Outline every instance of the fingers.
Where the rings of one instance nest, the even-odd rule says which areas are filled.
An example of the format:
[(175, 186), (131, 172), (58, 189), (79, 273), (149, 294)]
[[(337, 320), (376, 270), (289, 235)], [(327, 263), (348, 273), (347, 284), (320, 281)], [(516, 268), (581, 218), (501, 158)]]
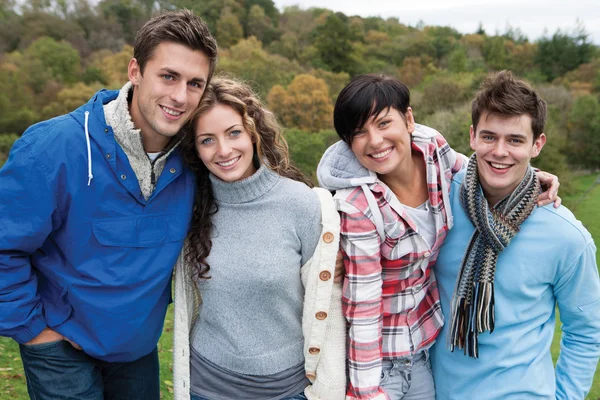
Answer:
[(562, 198), (561, 200), (560, 196), (557, 196), (554, 202), (554, 208), (559, 208), (562, 202)]
[(79, 345), (65, 337), (64, 340), (65, 340), (71, 344), (74, 348), (78, 350), (82, 350), (82, 349)]
[(334, 282), (337, 283), (342, 283), (345, 272), (343, 261), (343, 256), (341, 251), (338, 251), (337, 255), (336, 256), (336, 262), (334, 274)]

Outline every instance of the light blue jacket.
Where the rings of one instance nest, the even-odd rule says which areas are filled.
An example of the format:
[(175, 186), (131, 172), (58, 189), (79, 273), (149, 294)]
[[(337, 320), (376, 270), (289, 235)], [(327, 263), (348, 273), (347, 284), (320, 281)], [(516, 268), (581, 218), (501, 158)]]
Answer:
[(194, 187), (194, 174), (184, 168), (179, 148), (171, 152), (151, 198), (145, 201), (135, 175), (124, 152), (114, 139), (112, 128), (106, 124), (102, 105), (116, 98), (118, 91), (99, 91), (88, 103), (71, 113), (32, 126), (16, 141), (4, 166), (0, 171), (0, 334), (24, 343), (34, 338), (47, 326), (80, 345), (88, 355), (111, 362), (125, 362), (135, 360), (151, 352), (160, 336), (170, 295), (172, 269), (181, 250), (191, 216)]
[[(589, 233), (567, 208), (555, 209), (550, 205), (534, 209), (510, 244), (499, 256), (495, 278), (495, 330), (479, 335), (479, 359), (468, 358), (458, 347), (452, 354), (447, 348), (448, 324), (443, 330), (431, 351), (431, 357), (438, 400), (491, 399), (503, 400), (560, 399), (571, 400), (584, 399), (591, 385), (600, 354), (600, 285), (595, 256), (596, 248)], [(459, 189), (464, 176), (463, 172), (455, 175), (451, 189), (451, 200), (455, 224), (441, 249), (435, 268), (445, 319), (450, 320), (450, 304), (462, 258), (474, 228), (460, 204)], [(557, 303), (562, 324), (561, 352), (555, 370), (551, 359), (550, 348), (554, 332)]]

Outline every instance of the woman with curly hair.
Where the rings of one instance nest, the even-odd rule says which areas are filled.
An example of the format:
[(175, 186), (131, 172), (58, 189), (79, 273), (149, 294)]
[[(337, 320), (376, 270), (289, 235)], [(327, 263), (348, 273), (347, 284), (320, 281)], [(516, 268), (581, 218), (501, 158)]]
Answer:
[(341, 312), (341, 287), (332, 281), (339, 238), (339, 217), (329, 193), (323, 189), (310, 189), (310, 181), (290, 162), (287, 146), (275, 117), (261, 102), (247, 85), (221, 76), (212, 80), (193, 119), (182, 149), (187, 164), (195, 172), (197, 184), (193, 217), (186, 247), (176, 267), (174, 356), (175, 398), (198, 400), (245, 399), (343, 399), (345, 390), (345, 322)]

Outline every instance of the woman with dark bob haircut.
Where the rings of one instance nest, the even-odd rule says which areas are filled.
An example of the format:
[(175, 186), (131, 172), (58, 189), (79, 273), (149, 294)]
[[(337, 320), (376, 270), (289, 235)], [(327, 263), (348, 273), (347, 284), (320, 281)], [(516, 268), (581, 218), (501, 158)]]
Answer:
[(408, 88), (398, 79), (382, 75), (361, 75), (352, 80), (340, 93), (334, 108), (334, 124), (341, 141), (330, 147), (325, 153), (316, 172), (322, 187), (337, 191), (334, 197), (341, 219), (341, 245), (346, 273), (343, 289), (344, 314), (349, 323), (348, 360), (349, 382), (346, 399), (436, 399), (428, 352), (444, 323), (436, 280), (432, 270), (440, 248), (453, 221), (449, 200), (450, 183), (454, 174), (467, 166), (466, 157), (453, 151), (442, 136), (434, 129), (415, 123)]

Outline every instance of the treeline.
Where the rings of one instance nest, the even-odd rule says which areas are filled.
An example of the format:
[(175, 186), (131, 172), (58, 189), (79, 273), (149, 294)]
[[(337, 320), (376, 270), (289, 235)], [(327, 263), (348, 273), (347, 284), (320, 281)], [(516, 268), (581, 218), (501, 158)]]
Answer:
[(0, 10), (0, 165), (4, 162), (11, 143), (32, 123), (74, 110), (101, 87), (118, 88), (128, 80), (126, 68), (132, 53), (132, 43), (135, 33), (148, 18), (164, 9), (190, 8), (205, 20), (216, 37), (220, 47), (219, 69), (249, 81), (286, 126), (292, 156), (302, 169), (312, 174), (325, 147), (337, 139), (332, 130), (332, 109), (337, 94), (353, 75), (364, 73), (383, 73), (397, 76), (411, 88), (412, 104), (417, 121), (435, 128), (445, 135), (456, 150), (469, 154), (470, 99), (483, 78), (491, 71), (509, 69), (535, 86), (549, 103), (550, 113), (546, 131), (549, 141), (535, 165), (564, 177), (573, 169), (600, 169), (600, 49), (591, 43), (583, 26), (575, 26), (572, 31), (557, 31), (532, 43), (517, 29), (509, 27), (503, 34), (488, 34), (482, 28), (471, 34), (461, 34), (452, 28), (436, 26), (409, 26), (394, 18), (348, 16), (325, 9), (288, 7), (281, 13), (271, 0), (102, 0), (96, 4), (88, 0), (30, 0), (20, 6), (13, 0), (1, 0)]

